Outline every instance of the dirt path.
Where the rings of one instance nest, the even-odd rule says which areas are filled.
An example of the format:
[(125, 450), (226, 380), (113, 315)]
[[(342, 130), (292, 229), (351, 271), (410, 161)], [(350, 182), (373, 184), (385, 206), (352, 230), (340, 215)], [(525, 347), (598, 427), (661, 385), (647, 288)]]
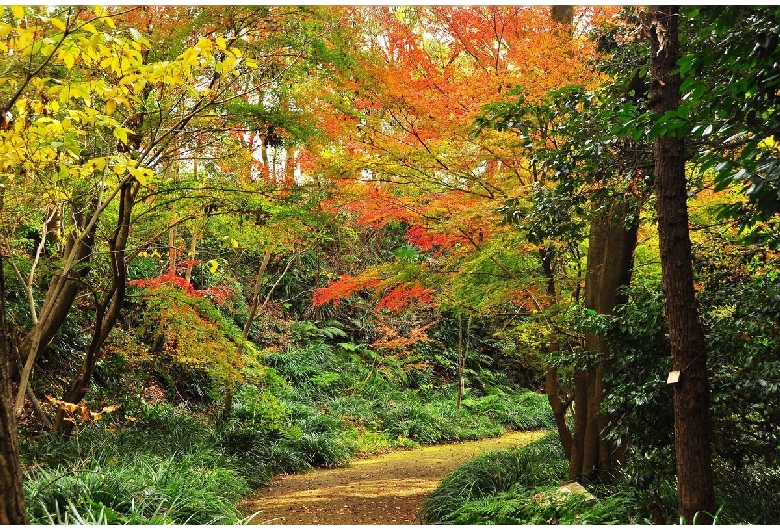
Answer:
[(509, 433), (498, 438), (400, 451), (373, 458), (354, 461), (350, 467), (334, 469), (316, 470), (303, 474), (276, 477), (271, 485), (260, 490), (240, 507), (245, 514), (260, 512), (251, 522), (256, 524), (418, 524), (417, 515), (424, 499), (448, 472), (482, 452), (524, 445), (540, 437), (542, 432)]

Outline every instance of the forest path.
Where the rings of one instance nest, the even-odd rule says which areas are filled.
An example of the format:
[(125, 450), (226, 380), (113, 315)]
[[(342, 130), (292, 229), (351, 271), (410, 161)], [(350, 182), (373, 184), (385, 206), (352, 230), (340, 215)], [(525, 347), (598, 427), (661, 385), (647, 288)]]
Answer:
[(247, 515), (259, 512), (252, 520), (251, 524), (338, 524), (342, 525), (371, 524), (419, 524), (418, 514), (424, 499), (450, 471), (481, 453), (491, 450), (522, 446), (543, 436), (543, 431), (509, 433), (496, 438), (396, 451), (379, 456), (353, 461), (349, 468), (317, 469), (306, 473), (275, 477), (271, 485), (261, 489), (241, 504), (240, 509)]

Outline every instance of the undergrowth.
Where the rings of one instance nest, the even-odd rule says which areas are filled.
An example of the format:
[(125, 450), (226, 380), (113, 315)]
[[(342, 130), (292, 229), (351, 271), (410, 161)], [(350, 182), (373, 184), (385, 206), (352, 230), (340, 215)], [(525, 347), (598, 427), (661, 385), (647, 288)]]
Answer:
[(110, 421), (81, 425), (69, 439), (47, 434), (23, 437), (22, 452), (26, 468), (25, 488), (31, 522), (38, 524), (232, 524), (242, 521), (236, 506), (241, 497), (269, 482), (275, 474), (346, 465), (356, 454), (381, 452), (390, 447), (420, 445), (497, 436), (506, 430), (549, 428), (554, 420), (545, 397), (526, 390), (475, 389), (466, 394), (461, 408), (455, 408), (456, 386), (418, 383), (431, 380), (432, 374), (417, 373), (412, 379), (401, 364), (373, 365), (360, 358), (361, 349), (336, 347), (315, 340), (303, 346), (292, 346), (285, 352), (261, 356), (262, 376), (240, 386), (234, 394), (232, 415), (217, 427), (213, 412), (218, 405), (219, 391), (207, 402), (141, 402), (132, 410), (124, 411), (114, 424)]
[[(524, 447), (486, 453), (453, 470), (424, 502), (420, 520), (426, 524), (500, 524), (504, 525), (533, 524), (669, 524), (677, 522), (677, 492), (674, 483), (665, 479), (651, 486), (637, 484), (627, 473), (619, 476), (610, 484), (587, 484), (588, 495), (561, 490), (567, 476), (568, 465), (556, 434), (551, 432), (543, 438)], [(719, 509), (715, 515), (717, 524), (773, 524), (780, 520), (780, 509), (775, 501), (780, 490), (780, 472), (754, 464), (738, 469), (721, 464), (716, 464), (716, 495)]]

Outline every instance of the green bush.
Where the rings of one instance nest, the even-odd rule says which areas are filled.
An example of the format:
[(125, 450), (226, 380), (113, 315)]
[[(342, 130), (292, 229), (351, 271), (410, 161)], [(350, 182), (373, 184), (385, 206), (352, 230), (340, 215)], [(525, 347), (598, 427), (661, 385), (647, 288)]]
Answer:
[(129, 524), (198, 524), (233, 523), (240, 518), (234, 504), (250, 490), (245, 480), (233, 470), (216, 465), (211, 454), (160, 458), (149, 455), (137, 455), (129, 461), (92, 461), (36, 470), (30, 473), (25, 483), (31, 522), (37, 524), (54, 522), (65, 523), (69, 513), (87, 514), (91, 518), (98, 518), (101, 512), (106, 519)]
[(768, 468), (763, 465), (755, 464), (740, 468), (727, 464), (716, 465), (716, 498), (721, 509), (719, 516), (719, 522), (726, 524), (749, 524), (770, 525), (780, 523), (780, 504), (776, 501), (780, 496), (780, 469), (774, 468)]
[(454, 514), (469, 501), (481, 499), (510, 491), (514, 488), (533, 488), (556, 485), (566, 476), (568, 465), (556, 434), (548, 434), (544, 438), (526, 446), (514, 449), (488, 452), (461, 466), (448, 475), (439, 486), (425, 501), (421, 513), (421, 520), (426, 524), (453, 523)]
[(560, 524), (625, 524), (630, 522), (630, 514), (633, 500), (630, 496), (613, 497), (602, 501), (592, 501), (582, 494), (563, 493), (558, 487), (545, 487), (547, 488), (521, 489), (469, 502), (452, 514), (452, 523), (476, 525), (481, 524), (500, 524), (504, 525), (527, 524), (537, 525)]

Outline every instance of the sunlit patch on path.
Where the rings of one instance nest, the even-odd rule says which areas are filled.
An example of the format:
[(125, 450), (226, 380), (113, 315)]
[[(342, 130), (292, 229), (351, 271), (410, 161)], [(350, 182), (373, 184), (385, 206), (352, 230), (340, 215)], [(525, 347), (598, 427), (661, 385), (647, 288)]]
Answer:
[(355, 461), (347, 468), (316, 470), (305, 474), (276, 477), (271, 486), (262, 489), (240, 507), (248, 515), (260, 511), (251, 522), (258, 524), (418, 524), (417, 515), (424, 499), (448, 472), (481, 452), (524, 445), (540, 437), (542, 432), (508, 433), (498, 438), (399, 451), (373, 458)]

